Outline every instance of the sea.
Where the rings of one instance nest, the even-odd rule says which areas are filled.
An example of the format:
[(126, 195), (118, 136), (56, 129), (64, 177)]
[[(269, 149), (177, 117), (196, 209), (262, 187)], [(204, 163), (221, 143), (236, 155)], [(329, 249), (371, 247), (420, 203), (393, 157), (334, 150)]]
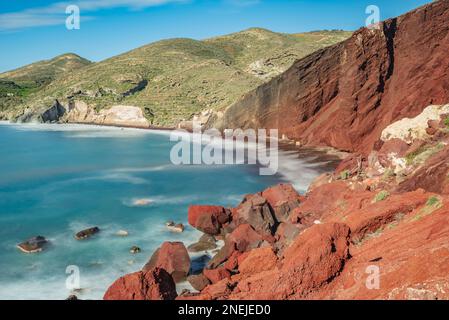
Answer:
[[(187, 206), (194, 204), (209, 204), (230, 207), (238, 205), (244, 195), (257, 192), (277, 183), (293, 183), (298, 191), (304, 193), (312, 180), (321, 173), (329, 169), (329, 163), (314, 155), (301, 154), (293, 150), (280, 151), (279, 156), (279, 170), (277, 174), (268, 176), (259, 175), (259, 165), (174, 165), (170, 159), (170, 152), (176, 142), (170, 140), (170, 131), (164, 131), (68, 124), (12, 124), (0, 121), (0, 299), (63, 300), (73, 293), (81, 299), (101, 299), (109, 286), (120, 276), (140, 270), (163, 241), (183, 241), (187, 246), (197, 241), (201, 234), (187, 224)], [(17, 244), (37, 235), (46, 237), (50, 243), (41, 253), (27, 254), (17, 250)], [(76, 232), (92, 226), (98, 226), (101, 231), (91, 239), (79, 241), (74, 238)], [(184, 233), (172, 233), (166, 227), (167, 220), (186, 225)], [(130, 254), (131, 246), (141, 247), (141, 254)], [(116, 236), (121, 229), (129, 232), (127, 237)]]

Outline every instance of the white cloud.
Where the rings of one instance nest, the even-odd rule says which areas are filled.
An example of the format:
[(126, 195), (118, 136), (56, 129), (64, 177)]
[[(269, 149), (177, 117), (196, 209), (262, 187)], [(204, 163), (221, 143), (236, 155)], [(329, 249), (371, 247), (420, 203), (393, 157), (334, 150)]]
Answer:
[[(84, 13), (94, 12), (96, 11), (114, 8), (126, 8), (135, 10), (177, 2), (186, 2), (189, 0), (76, 0), (68, 2), (68, 1), (54, 3), (45, 7), (32, 8), (17, 12), (13, 12), (0, 14), (0, 31), (14, 30), (32, 27), (47, 26), (62, 24), (64, 23), (67, 16), (65, 13), (67, 6), (72, 5), (77, 5), (80, 9), (82, 19)], [(87, 17), (90, 19), (93, 17)]]

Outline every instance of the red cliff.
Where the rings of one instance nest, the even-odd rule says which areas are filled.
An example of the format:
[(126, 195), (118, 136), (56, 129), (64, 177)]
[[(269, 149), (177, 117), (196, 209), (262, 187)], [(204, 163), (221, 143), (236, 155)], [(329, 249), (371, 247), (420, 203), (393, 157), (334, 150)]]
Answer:
[(223, 128), (276, 128), (283, 134), (306, 145), (325, 145), (349, 151), (367, 152), (372, 150), (382, 131), (387, 125), (402, 118), (415, 116), (430, 104), (443, 104), (449, 102), (449, 23), (449, 1), (437, 1), (396, 18), (388, 20), (380, 24), (380, 28), (371, 30), (364, 28), (354, 33), (351, 38), (341, 43), (319, 51), (295, 63), (288, 71), (246, 95), (226, 111), (224, 117), (211, 125)]

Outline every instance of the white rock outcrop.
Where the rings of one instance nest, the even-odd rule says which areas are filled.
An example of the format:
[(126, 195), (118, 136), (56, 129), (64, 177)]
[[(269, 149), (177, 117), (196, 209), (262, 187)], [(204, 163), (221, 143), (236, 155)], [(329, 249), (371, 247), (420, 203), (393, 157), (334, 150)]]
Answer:
[(65, 118), (66, 121), (76, 123), (87, 123), (104, 125), (128, 126), (133, 127), (146, 128), (150, 127), (150, 122), (145, 117), (141, 108), (134, 106), (117, 105), (106, 109), (103, 109), (97, 112), (92, 108), (88, 106), (85, 102), (79, 101), (75, 101), (69, 105), (68, 112)]
[(387, 141), (396, 138), (400, 139), (410, 144), (417, 139), (426, 139), (430, 137), (426, 132), (428, 125), (428, 120), (440, 120), (440, 115), (445, 114), (449, 114), (449, 104), (445, 105), (432, 105), (426, 108), (421, 114), (414, 118), (405, 118), (394, 123), (385, 128), (382, 133), (381, 138), (383, 141)]

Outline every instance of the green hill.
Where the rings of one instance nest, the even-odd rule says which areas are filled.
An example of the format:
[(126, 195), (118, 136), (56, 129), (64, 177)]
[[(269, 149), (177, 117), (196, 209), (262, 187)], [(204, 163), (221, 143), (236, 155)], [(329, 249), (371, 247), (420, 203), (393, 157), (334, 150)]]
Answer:
[(72, 72), (90, 64), (91, 62), (72, 53), (58, 56), (50, 60), (46, 60), (37, 62), (17, 69), (0, 74), (0, 111), (19, 106), (27, 101), (29, 96), (41, 90), (60, 76), (68, 72)]
[(76, 59), (87, 63), (65, 64), (42, 62), (0, 75), (0, 86), (9, 86), (7, 80), (19, 85), (30, 79), (36, 83), (44, 79), (45, 85), (26, 89), (21, 102), (14, 105), (3, 106), (5, 118), (13, 118), (21, 114), (26, 107), (34, 111), (49, 107), (55, 99), (65, 102), (71, 100), (81, 100), (97, 110), (117, 104), (138, 106), (150, 111), (146, 113), (155, 126), (174, 126), (180, 121), (204, 110), (223, 110), (247, 92), (286, 70), (294, 61), (322, 48), (346, 39), (351, 33), (342, 31), (322, 31), (299, 34), (281, 34), (262, 29), (250, 29), (237, 33), (201, 41), (189, 39), (173, 39), (156, 42), (100, 62), (89, 64), (86, 60)]

